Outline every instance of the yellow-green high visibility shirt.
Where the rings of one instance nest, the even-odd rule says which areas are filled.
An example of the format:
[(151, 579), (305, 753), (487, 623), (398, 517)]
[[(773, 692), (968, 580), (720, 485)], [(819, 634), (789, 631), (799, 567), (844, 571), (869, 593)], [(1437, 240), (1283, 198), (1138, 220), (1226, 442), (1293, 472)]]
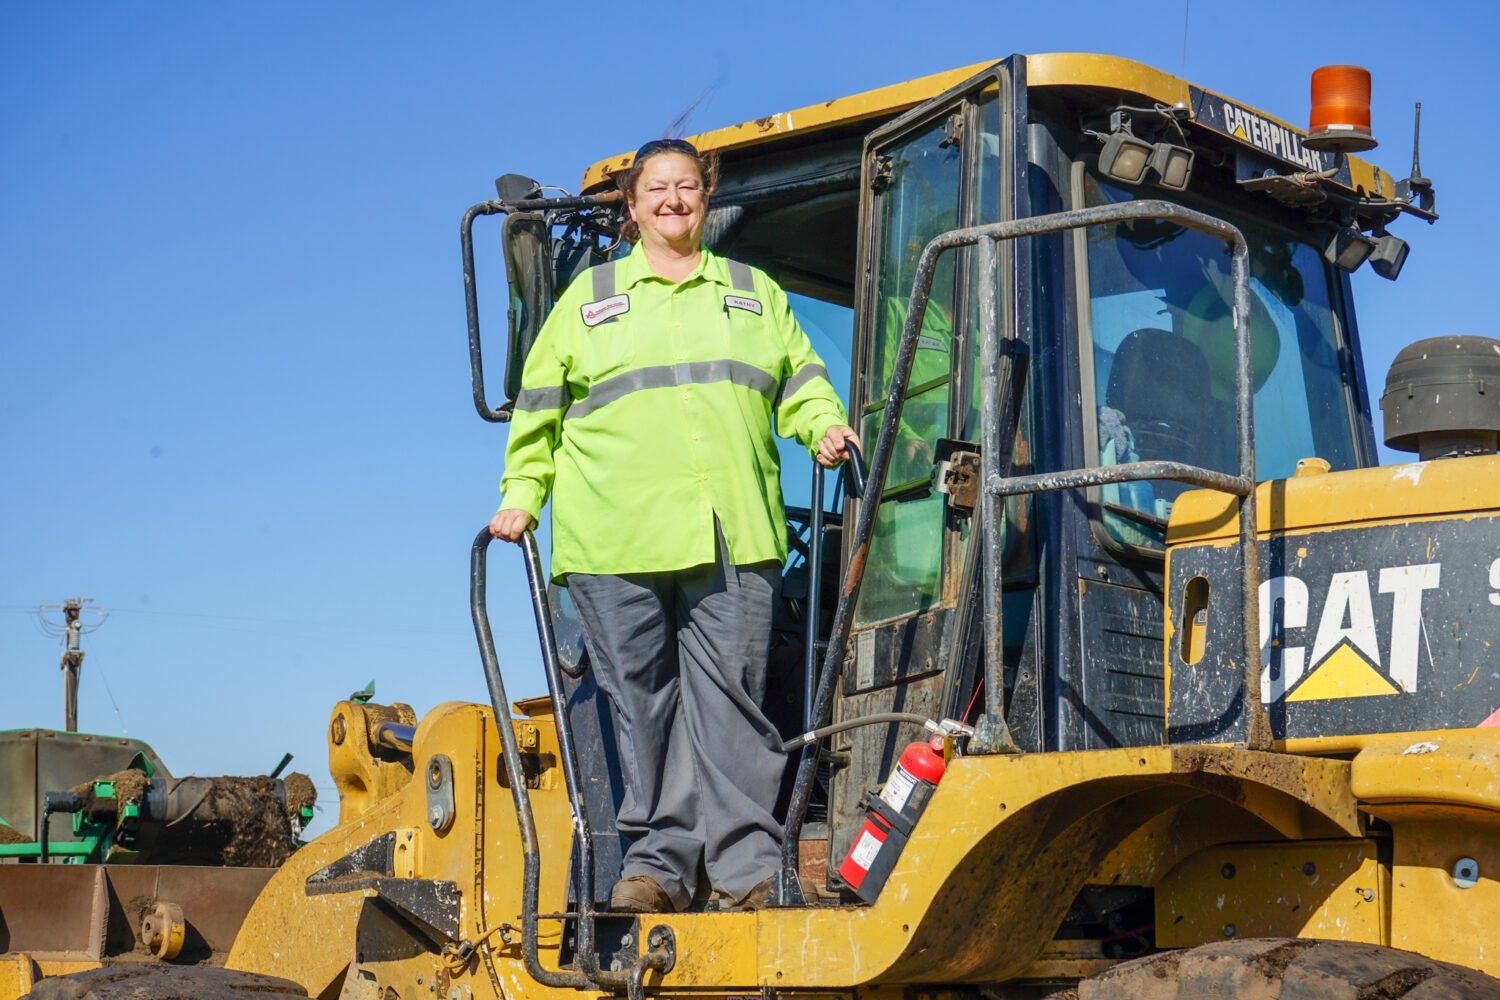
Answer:
[(811, 454), (831, 426), (848, 422), (844, 408), (780, 287), (758, 269), (716, 255), (704, 247), (698, 267), (679, 284), (657, 277), (640, 251), (592, 269), (571, 284), (546, 320), (526, 360), (510, 426), (502, 485), (502, 509), (522, 509), (535, 516), (552, 497), (552, 575), (663, 572), (712, 563), (717, 559), (714, 519), (719, 519), (732, 563), (742, 565), (786, 558), (785, 525), (773, 431), (807, 445)]

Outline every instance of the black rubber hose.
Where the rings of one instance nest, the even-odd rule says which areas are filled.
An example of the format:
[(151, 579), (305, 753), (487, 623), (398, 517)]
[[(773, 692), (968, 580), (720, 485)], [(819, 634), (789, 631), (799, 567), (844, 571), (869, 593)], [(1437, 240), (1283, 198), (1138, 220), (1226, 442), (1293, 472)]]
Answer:
[(868, 715), (817, 728), (785, 742), (780, 749), (785, 753), (790, 753), (817, 742), (824, 737), (863, 726), (896, 723), (911, 723), (923, 726), (936, 733), (936, 723), (927, 717), (912, 713), (891, 712)]

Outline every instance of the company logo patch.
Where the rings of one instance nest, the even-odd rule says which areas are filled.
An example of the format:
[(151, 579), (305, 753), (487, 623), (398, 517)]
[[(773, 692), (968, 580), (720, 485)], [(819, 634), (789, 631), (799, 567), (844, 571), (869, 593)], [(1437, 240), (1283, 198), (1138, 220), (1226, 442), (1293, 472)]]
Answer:
[(627, 312), (630, 308), (628, 294), (622, 293), (582, 305), (581, 310), (582, 318), (586, 326), (593, 327), (623, 313)]
[(762, 315), (763, 309), (761, 302), (752, 298), (733, 295), (726, 295), (724, 300), (726, 312), (731, 308), (741, 309), (758, 315)]

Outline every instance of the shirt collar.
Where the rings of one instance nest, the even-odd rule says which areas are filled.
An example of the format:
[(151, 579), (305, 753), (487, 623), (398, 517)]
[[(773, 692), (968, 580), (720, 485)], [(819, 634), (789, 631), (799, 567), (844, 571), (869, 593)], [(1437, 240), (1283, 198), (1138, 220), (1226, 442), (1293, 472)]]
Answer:
[[(714, 253), (705, 245), (700, 247), (700, 262), (680, 283), (685, 284), (699, 277), (729, 288), (731, 282), (725, 259)], [(656, 277), (638, 244), (633, 251), (619, 262), (618, 281), (621, 290), (627, 290), (640, 281)]]

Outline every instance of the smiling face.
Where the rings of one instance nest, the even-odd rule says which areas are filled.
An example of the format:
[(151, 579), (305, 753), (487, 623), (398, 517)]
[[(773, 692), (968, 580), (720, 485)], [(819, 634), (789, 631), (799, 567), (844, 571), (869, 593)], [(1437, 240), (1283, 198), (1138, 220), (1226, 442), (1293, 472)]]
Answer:
[(679, 253), (695, 251), (699, 245), (706, 216), (706, 201), (703, 178), (696, 160), (682, 153), (667, 152), (654, 155), (645, 161), (633, 190), (627, 193), (628, 207), (641, 232), (641, 242), (649, 249), (670, 249)]

